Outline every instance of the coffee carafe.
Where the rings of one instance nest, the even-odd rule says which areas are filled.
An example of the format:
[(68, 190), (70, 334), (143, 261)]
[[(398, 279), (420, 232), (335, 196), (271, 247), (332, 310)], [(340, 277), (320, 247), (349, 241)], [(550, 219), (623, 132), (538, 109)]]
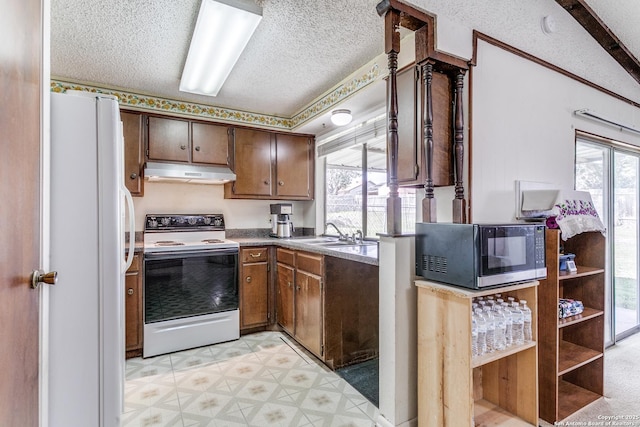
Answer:
[(292, 204), (281, 203), (277, 204), (271, 204), (270, 206), (272, 229), (270, 235), (273, 237), (284, 238), (288, 238), (292, 236), (294, 231), (293, 223), (291, 219), (292, 211)]

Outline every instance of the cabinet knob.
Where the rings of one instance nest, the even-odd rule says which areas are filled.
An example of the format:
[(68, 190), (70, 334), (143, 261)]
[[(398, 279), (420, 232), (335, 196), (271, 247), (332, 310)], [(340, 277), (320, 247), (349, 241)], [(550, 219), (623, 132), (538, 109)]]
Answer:
[(128, 296), (129, 295), (133, 295), (134, 293), (134, 292), (133, 288), (129, 288), (127, 291)]
[(267, 185), (271, 184), (270, 183), (270, 181), (268, 180), (264, 180), (264, 184)]
[(284, 184), (285, 183), (281, 180), (277, 182), (279, 183), (278, 184), (279, 186), (283, 186)]
[(296, 288), (297, 291), (300, 291), (301, 289), (300, 285), (299, 287), (298, 285)]
[(183, 150), (187, 149), (186, 148), (186, 145), (182, 144), (181, 146), (180, 144), (180, 149)]
[(200, 150), (200, 146), (196, 146), (195, 148), (196, 149), (194, 150), (199, 152)]
[(246, 282), (249, 283), (251, 282), (251, 276), (247, 276), (246, 278)]
[(135, 173), (131, 173), (130, 178), (132, 180), (134, 180), (139, 176)]
[(292, 284), (289, 280), (287, 283), (289, 288), (291, 288)]

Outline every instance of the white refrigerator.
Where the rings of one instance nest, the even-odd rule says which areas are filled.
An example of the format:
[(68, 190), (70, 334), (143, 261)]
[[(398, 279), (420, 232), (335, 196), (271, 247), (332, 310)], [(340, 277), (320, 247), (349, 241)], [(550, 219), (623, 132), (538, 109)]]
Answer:
[[(132, 261), (135, 227), (131, 195), (124, 186), (124, 146), (118, 102), (114, 97), (85, 92), (51, 93), (51, 151), (50, 228), (51, 232), (50, 265), (58, 274), (58, 283), (50, 288), (48, 366), (49, 377), (48, 398), (49, 426), (118, 426), (123, 408), (124, 382), (124, 273)], [(125, 206), (128, 210), (130, 239), (125, 249)]]

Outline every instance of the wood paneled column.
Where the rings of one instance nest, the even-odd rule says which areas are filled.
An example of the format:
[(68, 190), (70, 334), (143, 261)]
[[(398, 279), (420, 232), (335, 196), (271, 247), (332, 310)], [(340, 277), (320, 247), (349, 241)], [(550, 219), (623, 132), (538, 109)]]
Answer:
[(424, 128), (423, 132), (424, 140), (424, 151), (426, 158), (426, 178), (424, 186), (425, 192), (425, 197), (422, 202), (422, 222), (437, 222), (437, 209), (436, 200), (434, 196), (433, 169), (433, 101), (432, 92), (433, 64), (430, 60), (422, 64), (422, 71), (425, 97), (423, 109), (424, 117)]

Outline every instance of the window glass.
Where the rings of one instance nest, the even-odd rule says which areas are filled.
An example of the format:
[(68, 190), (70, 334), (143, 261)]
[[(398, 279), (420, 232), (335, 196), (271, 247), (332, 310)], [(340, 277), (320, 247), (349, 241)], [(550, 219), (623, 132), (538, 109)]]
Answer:
[[(386, 233), (386, 215), (388, 192), (386, 162), (386, 134), (382, 133), (369, 138), (364, 143), (339, 149), (327, 155), (326, 164), (326, 193), (325, 202), (326, 222), (334, 223), (342, 233), (351, 235), (360, 229), (366, 238), (377, 238), (379, 233)], [(415, 229), (416, 190), (400, 188), (399, 192), (402, 199), (402, 232), (412, 233)], [(336, 230), (329, 226), (327, 234), (337, 235)]]

